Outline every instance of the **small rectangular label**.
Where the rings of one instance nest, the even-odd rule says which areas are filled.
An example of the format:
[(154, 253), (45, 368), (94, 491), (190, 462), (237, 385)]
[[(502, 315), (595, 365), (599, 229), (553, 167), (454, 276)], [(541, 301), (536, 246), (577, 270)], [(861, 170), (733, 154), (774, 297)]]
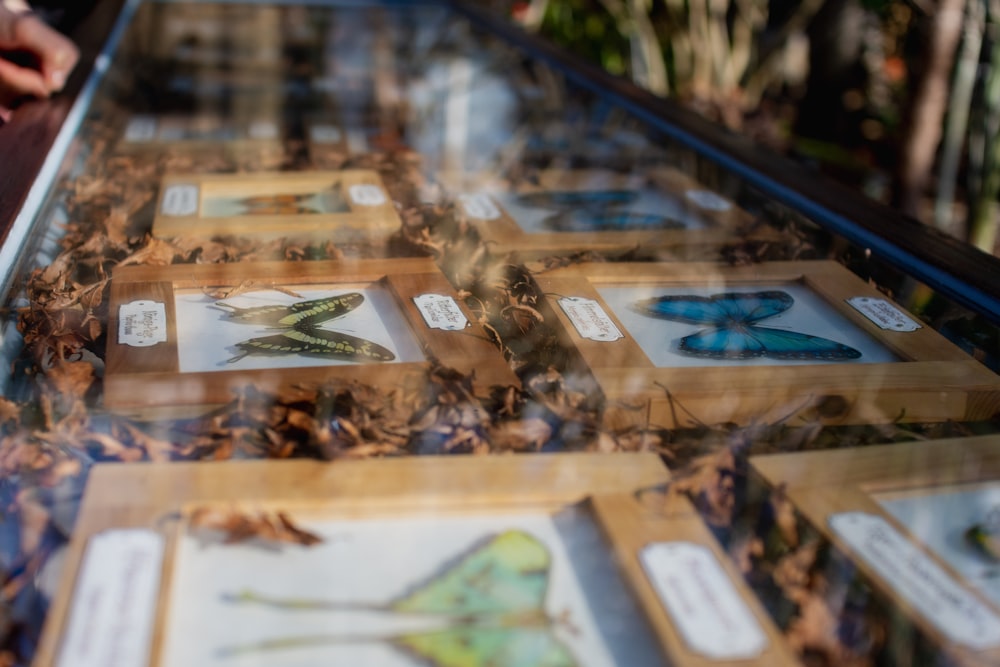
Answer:
[(127, 124), (124, 137), (127, 142), (146, 142), (154, 140), (156, 136), (157, 126), (157, 122), (155, 116), (143, 115), (138, 115), (131, 118)]
[(164, 303), (148, 300), (139, 300), (122, 304), (119, 309), (118, 343), (136, 347), (148, 347), (167, 340), (167, 321)]
[(915, 611), (951, 641), (979, 651), (1000, 646), (1000, 618), (991, 609), (963, 587), (944, 569), (882, 517), (864, 512), (847, 512), (830, 516), (829, 523), (831, 529), (900, 597), (913, 607)]
[(335, 144), (341, 142), (343, 136), (341, 130), (336, 126), (324, 124), (310, 125), (309, 133), (310, 140), (315, 143), (328, 144)]
[(565, 297), (558, 300), (558, 304), (574, 326), (581, 337), (598, 342), (611, 342), (625, 337), (597, 301), (589, 299), (574, 297)]
[(459, 196), (458, 200), (467, 216), (471, 218), (486, 220), (495, 220), (501, 218), (501, 213), (499, 209), (490, 197), (484, 194), (465, 194)]
[(699, 544), (678, 541), (649, 544), (639, 553), (640, 560), (661, 601), (675, 625), (692, 651), (713, 660), (743, 660), (759, 656), (769, 646), (767, 636), (710, 549)]
[(382, 189), (375, 185), (369, 184), (356, 184), (350, 186), (348, 191), (351, 201), (357, 205), (366, 206), (379, 206), (387, 203), (387, 198)]
[(258, 120), (253, 122), (248, 129), (248, 134), (250, 138), (257, 140), (272, 140), (278, 138), (279, 132), (276, 124), (271, 121)]
[(161, 208), (161, 214), (172, 216), (189, 216), (197, 213), (199, 204), (199, 186), (192, 184), (169, 185), (164, 193)]
[(458, 304), (452, 297), (438, 294), (424, 294), (417, 296), (413, 299), (424, 320), (429, 328), (453, 331), (460, 331), (468, 326), (468, 321)]
[(732, 208), (732, 204), (728, 201), (715, 193), (707, 190), (687, 190), (685, 194), (686, 199), (702, 210), (722, 213), (728, 211)]
[(847, 303), (861, 313), (868, 319), (884, 330), (889, 330), (901, 332), (913, 332), (923, 327), (891, 303), (883, 299), (870, 297), (854, 297), (847, 299)]
[(57, 667), (146, 667), (149, 663), (151, 641), (159, 592), (164, 545), (164, 537), (149, 529), (122, 529), (103, 532), (91, 538), (84, 554), (68, 616), (67, 626), (57, 661)]

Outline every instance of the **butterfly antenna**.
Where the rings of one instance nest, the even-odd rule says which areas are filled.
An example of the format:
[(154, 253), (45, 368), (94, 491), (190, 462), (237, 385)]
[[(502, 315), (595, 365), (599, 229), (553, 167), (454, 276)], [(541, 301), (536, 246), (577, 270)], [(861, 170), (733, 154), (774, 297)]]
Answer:
[(237, 356), (232, 357), (224, 363), (229, 364), (235, 363), (239, 361), (250, 354), (248, 350), (242, 350), (241, 353), (236, 355)]

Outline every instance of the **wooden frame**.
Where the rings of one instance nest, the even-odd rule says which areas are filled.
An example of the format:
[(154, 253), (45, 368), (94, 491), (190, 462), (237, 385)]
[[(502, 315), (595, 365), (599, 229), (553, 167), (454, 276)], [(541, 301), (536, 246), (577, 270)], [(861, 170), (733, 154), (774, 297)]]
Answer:
[[(459, 209), (497, 253), (516, 252), (523, 258), (584, 250), (603, 251), (622, 251), (639, 247), (667, 259), (715, 260), (722, 244), (752, 237), (778, 239), (777, 234), (766, 230), (749, 230), (753, 218), (730, 201), (710, 191), (675, 169), (660, 166), (645, 173), (628, 175), (594, 169), (569, 171), (551, 170), (540, 172), (537, 184), (523, 184), (514, 187), (491, 178), (445, 173), (440, 178), (457, 199)], [(592, 191), (605, 192), (623, 191), (638, 193), (638, 201), (612, 205), (615, 213), (636, 215), (638, 227), (645, 216), (660, 215), (683, 226), (679, 228), (660, 227), (613, 230), (574, 230), (580, 223), (575, 216), (587, 213), (580, 207), (548, 207), (522, 205), (523, 200), (546, 193), (583, 193)], [(554, 225), (564, 225), (566, 229), (545, 229)]]
[(161, 237), (230, 235), (261, 238), (292, 237), (317, 241), (354, 242), (383, 242), (402, 226), (395, 207), (378, 174), (367, 170), (343, 170), (337, 171), (285, 172), (244, 174), (172, 175), (163, 178), (153, 225), (153, 235)]
[[(634, 627), (649, 629), (637, 635), (651, 651), (652, 664), (662, 664), (664, 652), (673, 664), (700, 666), (712, 664), (769, 665), (796, 664), (765, 612), (752, 596), (689, 504), (676, 512), (663, 511), (660, 491), (670, 477), (656, 455), (561, 454), (500, 457), (436, 457), (324, 463), (303, 461), (178, 464), (135, 466), (97, 466), (92, 474), (69, 550), (61, 587), (53, 603), (35, 665), (65, 665), (58, 658), (62, 642), (72, 642), (74, 613), (73, 598), (89, 575), (90, 563), (83, 563), (84, 551), (96, 538), (121, 528), (148, 535), (151, 527), (163, 537), (164, 563), (150, 594), (155, 601), (150, 667), (166, 667), (172, 623), (183, 614), (184, 599), (174, 598), (185, 582), (177, 567), (183, 565), (186, 522), (175, 520), (199, 509), (283, 512), (300, 524), (309, 519), (369, 521), (431, 522), (427, 525), (485, 522), (487, 533), (513, 516), (564, 517), (568, 511), (585, 523), (590, 536), (571, 555), (601, 564), (599, 568), (571, 566), (587, 587), (597, 578), (606, 585), (600, 596), (586, 597), (589, 610), (603, 596), (614, 600), (615, 613), (600, 614), (600, 619), (619, 618), (624, 609), (637, 615)], [(640, 563), (639, 551), (665, 540), (697, 546), (722, 568), (721, 584), (744, 600), (744, 607), (763, 638), (754, 656), (737, 660), (712, 660), (691, 649), (672, 622)], [(380, 570), (376, 561), (340, 565)], [(718, 627), (713, 625), (709, 637), (719, 647)], [(412, 557), (396, 553), (395, 558), (411, 567)], [(405, 578), (422, 576), (397, 565)], [(564, 535), (546, 545), (561, 549)], [(152, 599), (140, 608), (153, 611)], [(553, 573), (560, 562), (553, 556)]]
[[(121, 267), (113, 273), (105, 385), (105, 404), (116, 409), (179, 405), (217, 404), (231, 400), (233, 389), (251, 383), (264, 390), (279, 390), (305, 383), (317, 383), (334, 376), (389, 388), (405, 386), (405, 378), (424, 373), (432, 356), (447, 366), (476, 373), (476, 381), (485, 384), (517, 384), (516, 378), (498, 350), (477, 325), (444, 276), (429, 259), (302, 262), (269, 262), (223, 265), (176, 265), (168, 267)], [(237, 336), (245, 341), (290, 331), (293, 325), (235, 323), (202, 290), (259, 292), (276, 288), (305, 293), (315, 292), (335, 294), (368, 290), (365, 305), (373, 314), (357, 320), (349, 334), (367, 340), (383, 335), (381, 344), (396, 348), (395, 359), (379, 361), (360, 357), (341, 363), (304, 353), (260, 357), (242, 341), (226, 348), (223, 325), (240, 327)], [(463, 329), (451, 330), (429, 327), (413, 298), (430, 294), (441, 295), (449, 314), (468, 320)], [(132, 321), (123, 304), (161, 304), (162, 315), (148, 314), (154, 330), (148, 339), (129, 342)], [(250, 356), (228, 367), (224, 358), (212, 363), (211, 354), (238, 356), (250, 350)], [(185, 362), (185, 345), (208, 360)], [(270, 293), (259, 303), (269, 305), (283, 295)], [(238, 301), (228, 300), (223, 307), (237, 313)], [(303, 299), (285, 295), (275, 303), (291, 303)], [(198, 335), (199, 327), (210, 327)]]
[[(630, 263), (587, 264), (555, 270), (537, 277), (541, 290), (547, 294), (552, 316), (560, 322), (567, 343), (575, 347), (609, 398), (650, 404), (652, 422), (670, 427), (684, 426), (692, 417), (705, 423), (776, 421), (800, 412), (807, 418), (830, 423), (965, 420), (989, 418), (1000, 408), (1000, 378), (927, 326), (911, 331), (885, 330), (845, 301), (859, 296), (915, 327), (918, 322), (884, 299), (881, 294), (835, 262), (807, 261), (736, 267), (697, 263), (634, 264)], [(634, 315), (628, 309), (609, 306), (598, 290), (609, 288), (631, 288), (655, 296), (657, 289), (684, 293), (689, 288), (704, 295), (739, 290), (768, 290), (784, 286), (805, 291), (850, 331), (899, 359), (880, 363), (800, 362), (796, 365), (760, 358), (751, 366), (737, 360), (721, 366), (691, 356), (686, 366), (657, 367), (622, 321), (625, 316), (662, 325), (665, 321)], [(583, 337), (557, 303), (563, 296), (593, 299), (623, 336), (615, 340), (589, 340)], [(651, 339), (665, 351), (677, 345), (678, 337)], [(686, 334), (713, 328), (709, 323), (684, 325)], [(769, 318), (760, 324), (781, 327), (780, 319)], [(830, 333), (822, 328), (805, 332), (825, 337)], [(859, 361), (871, 358), (866, 351)], [(645, 411), (635, 417), (647, 419)]]
[[(940, 505), (940, 494), (977, 492), (988, 481), (995, 490), (1000, 481), (1000, 437), (981, 437), (791, 454), (750, 457), (751, 467), (770, 487), (780, 487), (804, 518), (841, 549), (892, 603), (899, 606), (929, 637), (961, 665), (985, 665), (1000, 662), (1000, 595), (978, 591), (971, 577), (974, 546), (963, 534), (972, 521), (985, 519), (967, 499)], [(964, 605), (970, 616), (961, 623), (968, 627), (980, 626), (972, 637), (954, 636), (954, 631), (941, 620), (950, 617), (952, 605)], [(859, 540), (880, 546), (880, 553), (887, 557), (893, 570), (902, 569), (911, 586), (893, 584), (893, 575), (885, 576), (885, 563)], [(918, 581), (930, 581), (942, 591), (940, 599), (918, 585)], [(893, 511), (892, 501), (911, 498), (917, 502)], [(937, 521), (944, 508), (951, 510), (946, 521)], [(968, 515), (953, 511), (957, 507), (968, 507)], [(942, 541), (942, 528), (953, 533)]]

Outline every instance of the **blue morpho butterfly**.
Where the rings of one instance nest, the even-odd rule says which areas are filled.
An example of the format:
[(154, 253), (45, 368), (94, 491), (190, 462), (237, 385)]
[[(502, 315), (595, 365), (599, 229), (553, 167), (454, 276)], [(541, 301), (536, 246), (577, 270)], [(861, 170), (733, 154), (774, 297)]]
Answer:
[(746, 359), (760, 357), (789, 360), (845, 361), (862, 357), (861, 352), (849, 346), (824, 338), (798, 332), (758, 326), (759, 321), (779, 314), (791, 308), (794, 303), (792, 296), (782, 291), (761, 291), (749, 293), (721, 293), (707, 297), (691, 295), (670, 295), (641, 300), (632, 305), (636, 311), (646, 316), (711, 327), (681, 338), (678, 345), (680, 352), (700, 357), (715, 359)]
[(396, 357), (390, 350), (373, 342), (340, 332), (322, 329), (319, 325), (342, 316), (354, 310), (364, 302), (364, 296), (358, 292), (299, 302), (288, 305), (268, 305), (243, 308), (220, 302), (214, 305), (226, 310), (231, 321), (275, 327), (282, 331), (272, 335), (249, 339), (234, 345), (240, 352), (227, 362), (233, 363), (248, 355), (273, 355), (294, 354), (355, 361), (391, 361)]
[(639, 193), (633, 190), (596, 190), (592, 191), (549, 191), (526, 193), (517, 196), (517, 202), (522, 205), (538, 208), (554, 209), (558, 212), (544, 219), (542, 224), (558, 231), (593, 231), (659, 229), (676, 229), (684, 227), (684, 222), (662, 215), (629, 211), (626, 207), (639, 199)]

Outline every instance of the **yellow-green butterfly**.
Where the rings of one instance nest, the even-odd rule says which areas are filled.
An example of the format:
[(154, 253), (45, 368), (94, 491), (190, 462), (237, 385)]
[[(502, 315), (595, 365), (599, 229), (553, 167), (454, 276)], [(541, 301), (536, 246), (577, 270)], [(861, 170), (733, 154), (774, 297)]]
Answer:
[(351, 360), (388, 361), (395, 359), (393, 352), (377, 343), (347, 334), (319, 328), (319, 325), (342, 316), (354, 310), (364, 302), (364, 296), (358, 292), (299, 302), (288, 305), (268, 305), (243, 308), (217, 301), (216, 306), (227, 310), (230, 320), (243, 323), (265, 325), (284, 329), (281, 333), (245, 340), (234, 345), (241, 352), (227, 362), (232, 364), (248, 355), (271, 355), (294, 354)]
[(574, 667), (578, 662), (553, 631), (558, 623), (569, 623), (564, 617), (552, 618), (545, 609), (551, 559), (548, 548), (535, 537), (521, 530), (510, 530), (483, 539), (440, 571), (421, 581), (400, 596), (385, 604), (339, 603), (329, 601), (272, 599), (247, 590), (226, 600), (236, 603), (254, 603), (284, 610), (362, 610), (435, 616), (446, 620), (448, 625), (439, 630), (409, 633), (386, 637), (299, 636), (225, 648), (220, 653), (227, 656), (257, 652), (349, 643), (384, 641), (428, 664), (438, 667)]

